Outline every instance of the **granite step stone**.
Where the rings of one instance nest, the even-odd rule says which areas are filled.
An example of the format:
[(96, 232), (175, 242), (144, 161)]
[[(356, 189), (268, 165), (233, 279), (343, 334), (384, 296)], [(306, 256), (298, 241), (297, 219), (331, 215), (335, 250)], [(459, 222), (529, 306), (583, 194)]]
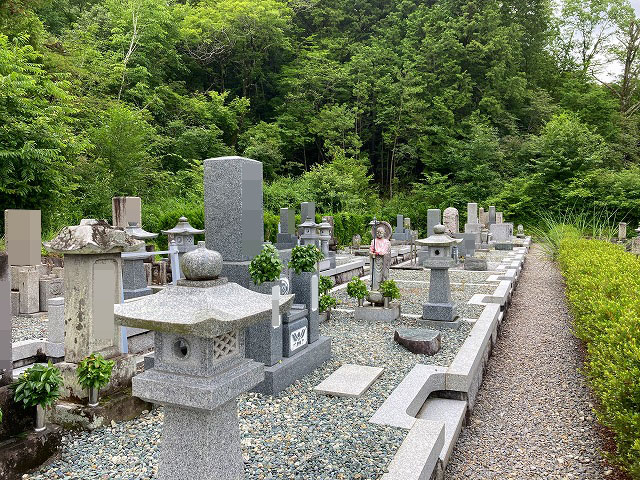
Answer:
[(351, 364), (344, 364), (318, 385), (314, 389), (315, 393), (335, 396), (356, 398), (362, 396), (370, 387), (382, 374), (384, 370), (383, 368)]

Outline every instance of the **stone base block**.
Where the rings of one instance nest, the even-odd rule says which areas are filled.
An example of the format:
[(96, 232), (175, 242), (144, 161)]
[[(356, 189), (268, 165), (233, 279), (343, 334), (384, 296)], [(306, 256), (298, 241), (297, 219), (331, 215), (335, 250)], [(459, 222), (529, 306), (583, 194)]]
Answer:
[(124, 289), (123, 291), (125, 301), (126, 300), (140, 297), (153, 294), (153, 290), (149, 287), (145, 287), (143, 288), (133, 290), (129, 289)]
[(400, 318), (400, 303), (391, 303), (388, 308), (372, 306), (355, 307), (354, 316), (356, 320), (391, 322)]
[(46, 430), (39, 432), (30, 431), (30, 432), (10, 438), (0, 443), (0, 478), (4, 480), (17, 480), (22, 478), (22, 475), (38, 467), (46, 462), (59, 452), (62, 442), (62, 428), (56, 425), (48, 424)]
[(273, 326), (270, 318), (247, 328), (245, 335), (245, 355), (254, 360), (265, 364), (265, 366), (272, 366), (282, 359), (283, 353), (283, 328), (282, 324), (275, 328)]
[[(137, 358), (133, 355), (121, 355), (111, 358), (115, 363), (112, 371), (112, 375), (109, 384), (100, 391), (107, 396), (113, 392), (131, 387), (131, 379), (136, 373)], [(61, 362), (56, 364), (62, 373), (63, 381), (63, 386), (61, 390), (61, 399), (66, 399), (81, 403), (88, 399), (88, 391), (82, 388), (78, 382), (76, 373), (77, 367), (77, 363)]]
[(118, 422), (132, 420), (144, 411), (150, 411), (154, 405), (132, 396), (130, 388), (107, 396), (100, 394), (98, 407), (90, 407), (86, 405), (61, 401), (56, 403), (54, 407), (47, 412), (47, 421), (53, 422), (68, 429), (93, 430), (100, 427), (110, 425), (112, 420)]
[(454, 320), (457, 316), (456, 309), (456, 305), (453, 303), (432, 303), (428, 302), (423, 305), (423, 313), (422, 320), (432, 320), (450, 322)]
[(441, 335), (439, 331), (421, 328), (420, 329), (410, 328), (398, 328), (394, 334), (394, 340), (405, 347), (413, 353), (419, 354), (423, 354), (431, 356), (436, 354), (441, 349)]
[(418, 322), (421, 326), (426, 328), (455, 329), (459, 328), (460, 324), (463, 320), (459, 317), (458, 317), (452, 321), (426, 320), (424, 319), (418, 319)]
[(464, 270), (475, 271), (487, 271), (488, 267), (487, 260), (479, 258), (471, 257), (467, 257), (464, 261)]
[(252, 391), (269, 395), (274, 395), (280, 392), (297, 380), (310, 373), (325, 362), (331, 358), (331, 337), (321, 336), (315, 343), (307, 345), (308, 347), (292, 357), (285, 358), (279, 363), (271, 367), (264, 368), (265, 378), (263, 382), (254, 387)]
[(511, 242), (496, 242), (495, 245), (495, 250), (513, 250), (513, 243)]

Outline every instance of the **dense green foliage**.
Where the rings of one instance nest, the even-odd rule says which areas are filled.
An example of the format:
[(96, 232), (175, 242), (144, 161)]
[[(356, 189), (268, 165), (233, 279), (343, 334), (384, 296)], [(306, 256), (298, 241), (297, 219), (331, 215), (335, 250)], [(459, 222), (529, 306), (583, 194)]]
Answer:
[(399, 212), (412, 217), (415, 226), (423, 230), (426, 208), (454, 205), (462, 211), (465, 201), (492, 202), (514, 221), (531, 221), (539, 210), (563, 211), (575, 205), (610, 209), (632, 221), (640, 219), (640, 168), (637, 22), (627, 0), (561, 0), (445, 0), (435, 1), (329, 0), (198, 0), (187, 3), (170, 0), (8, 0), (0, 4), (0, 206), (42, 208), (45, 235), (83, 217), (110, 218), (110, 197), (131, 194), (143, 196), (145, 228), (155, 231), (172, 226), (183, 213), (198, 227), (202, 216), (202, 161), (211, 156), (242, 154), (264, 162), (265, 236), (275, 240), (278, 209), (312, 199), (322, 214), (335, 214), (343, 245), (363, 230), (373, 214), (390, 221)]
[(634, 478), (640, 478), (640, 263), (635, 255), (625, 252), (623, 248), (605, 241), (580, 239), (570, 236), (560, 242), (558, 259), (567, 283), (567, 295), (574, 317), (574, 329), (577, 336), (585, 341), (587, 350), (586, 372), (591, 385), (599, 400), (598, 409), (598, 420), (614, 433), (617, 446), (615, 458)]
[(326, 294), (333, 288), (334, 284), (333, 280), (329, 277), (328, 276), (320, 275), (319, 280), (319, 293), (322, 295)]
[(21, 404), (23, 408), (32, 407), (39, 405), (44, 408), (51, 406), (60, 394), (60, 388), (63, 383), (62, 376), (59, 369), (49, 361), (48, 365), (37, 364), (25, 371), (11, 386), (14, 391), (14, 402)]
[(338, 302), (336, 298), (329, 294), (322, 294), (319, 299), (319, 312), (322, 313), (327, 311), (337, 306)]
[(380, 283), (380, 291), (383, 296), (392, 300), (397, 299), (401, 297), (400, 291), (395, 281), (391, 279), (384, 281)]
[(368, 293), (368, 289), (366, 283), (358, 277), (354, 277), (353, 279), (348, 282), (346, 290), (348, 295), (353, 298), (360, 300), (365, 298)]
[(249, 273), (255, 285), (259, 285), (265, 282), (270, 282), (278, 279), (282, 270), (282, 263), (279, 257), (278, 251), (272, 244), (265, 244), (260, 254), (253, 258), (249, 266)]
[(320, 250), (314, 245), (307, 245), (303, 246), (297, 246), (292, 249), (291, 254), (291, 258), (288, 264), (289, 268), (293, 269), (296, 274), (300, 274), (304, 272), (310, 273), (316, 271), (317, 267), (317, 264), (324, 256)]
[(114, 360), (105, 360), (101, 354), (96, 354), (94, 353), (82, 360), (78, 365), (76, 373), (78, 380), (78, 382), (83, 388), (88, 389), (92, 388), (99, 389), (107, 385), (111, 377), (111, 375), (114, 364)]

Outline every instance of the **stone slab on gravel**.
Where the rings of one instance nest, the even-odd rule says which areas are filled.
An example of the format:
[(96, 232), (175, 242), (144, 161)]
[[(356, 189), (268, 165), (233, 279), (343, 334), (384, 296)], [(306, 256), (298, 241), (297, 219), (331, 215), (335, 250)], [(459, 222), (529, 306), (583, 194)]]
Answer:
[(384, 370), (383, 368), (351, 364), (344, 364), (313, 389), (316, 393), (341, 397), (359, 397), (365, 393), (369, 388), (382, 374)]
[(443, 421), (423, 420), (416, 420), (415, 424), (411, 429), (389, 466), (389, 472), (382, 477), (383, 480), (426, 480), (430, 479), (439, 459), (439, 455), (444, 445), (445, 439), (445, 425)]
[(398, 320), (400, 318), (401, 308), (400, 303), (391, 303), (388, 308), (372, 306), (365, 306), (361, 307), (357, 306), (354, 307), (354, 315), (356, 320), (361, 320), (379, 322), (390, 322)]
[(419, 353), (429, 355), (434, 355), (440, 350), (441, 344), (441, 336), (440, 331), (423, 328), (416, 329), (400, 328), (395, 331), (394, 336), (394, 340), (405, 347), (413, 353)]
[(444, 444), (439, 456), (445, 466), (448, 462), (455, 445), (461, 431), (467, 408), (467, 402), (463, 400), (459, 400), (440, 398), (429, 398), (419, 412), (416, 418), (424, 420), (440, 421), (445, 423), (445, 433)]

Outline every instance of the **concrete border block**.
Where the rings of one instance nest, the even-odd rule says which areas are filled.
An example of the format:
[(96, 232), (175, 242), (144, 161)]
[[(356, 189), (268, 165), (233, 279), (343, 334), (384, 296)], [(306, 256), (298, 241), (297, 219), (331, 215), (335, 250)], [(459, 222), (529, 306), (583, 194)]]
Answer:
[(443, 449), (441, 451), (439, 457), (444, 467), (446, 467), (462, 428), (467, 409), (467, 402), (463, 400), (459, 400), (440, 398), (429, 398), (417, 416), (420, 420), (443, 421), (445, 424), (445, 436)]
[(440, 453), (444, 447), (445, 439), (445, 423), (441, 421), (425, 420), (416, 420), (414, 427), (410, 430), (388, 467), (388, 473), (383, 475), (382, 480), (429, 480), (438, 462)]
[(431, 365), (416, 364), (389, 396), (382, 405), (374, 414), (369, 421), (376, 424), (393, 426), (407, 429), (411, 429), (416, 421), (416, 416), (432, 392), (445, 389), (445, 375), (448, 368)]

